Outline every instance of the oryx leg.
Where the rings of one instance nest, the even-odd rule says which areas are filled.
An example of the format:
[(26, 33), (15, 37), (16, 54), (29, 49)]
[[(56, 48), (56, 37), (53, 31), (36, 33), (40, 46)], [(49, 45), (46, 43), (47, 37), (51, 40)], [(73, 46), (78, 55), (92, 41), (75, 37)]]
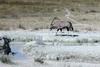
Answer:
[(57, 34), (59, 30), (60, 29), (57, 29), (56, 36)]
[(60, 28), (61, 36), (63, 32), (62, 33), (62, 28)]
[(69, 28), (67, 26), (66, 28), (68, 32), (68, 36), (69, 34)]

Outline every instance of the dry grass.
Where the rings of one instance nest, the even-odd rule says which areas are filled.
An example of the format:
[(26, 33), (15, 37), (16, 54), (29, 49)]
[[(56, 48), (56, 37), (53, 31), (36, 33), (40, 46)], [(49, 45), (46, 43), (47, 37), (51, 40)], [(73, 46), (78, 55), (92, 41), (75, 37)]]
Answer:
[(0, 28), (1, 30), (5, 30), (10, 29), (8, 30), (19, 29), (25, 29), (23, 30), (28, 29), (33, 29), (33, 30), (37, 28), (38, 29), (42, 29), (49, 28), (49, 25), (51, 21), (48, 21), (51, 19), (47, 18), (48, 20), (45, 21), (45, 19), (37, 18), (33, 17), (35, 18), (31, 17), (26, 18), (28, 17), (23, 17), (25, 18), (13, 19), (0, 19)]
[[(10, 30), (21, 29), (25, 30), (28, 29), (35, 30), (44, 29), (48, 29), (52, 20), (54, 16), (49, 16), (51, 17), (23, 17), (15, 19), (11, 18), (7, 19), (8, 18), (4, 19), (0, 19), (0, 30)], [(100, 24), (98, 20), (99, 18), (100, 17), (96, 17), (96, 19), (93, 19), (96, 21), (91, 20), (87, 20), (83, 21), (85, 20), (81, 21), (83, 20), (80, 21), (81, 17), (80, 19), (80, 16), (77, 15), (77, 18), (76, 16), (71, 18), (74, 19), (75, 17), (76, 22), (79, 18), (79, 22), (78, 23), (72, 22), (74, 27), (75, 32), (79, 31), (77, 32), (84, 30), (82, 31), (86, 30), (89, 31), (93, 31), (100, 30), (99, 27), (100, 25), (98, 24)], [(67, 21), (67, 18), (65, 17), (59, 16), (60, 19), (66, 21)]]
[[(45, 29), (49, 28), (49, 26), (53, 18), (53, 17), (57, 16), (58, 17), (62, 20), (70, 20), (63, 16), (68, 13), (65, 11), (65, 7), (66, 9), (67, 7), (73, 16), (69, 17), (71, 18), (77, 21), (78, 21), (78, 23), (72, 22), (74, 27), (77, 31), (84, 30), (92, 31), (97, 30), (99, 30), (99, 26), (100, 22), (99, 24), (100, 18), (99, 20), (100, 15), (99, 13), (100, 7), (99, 9), (100, 5), (98, 2), (100, 1), (94, 0), (86, 0), (88, 1), (80, 0), (74, 0), (76, 1), (72, 0), (1, 0), (0, 3), (1, 3), (0, 6), (0, 30), (14, 30), (19, 28), (20, 29), (33, 29), (31, 30)], [(94, 28), (93, 26), (94, 24)]]

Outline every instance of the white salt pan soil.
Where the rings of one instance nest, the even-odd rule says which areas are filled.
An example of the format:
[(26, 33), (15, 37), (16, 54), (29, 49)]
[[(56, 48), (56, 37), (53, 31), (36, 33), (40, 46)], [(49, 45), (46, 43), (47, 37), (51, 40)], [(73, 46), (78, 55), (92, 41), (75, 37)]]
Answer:
[[(55, 36), (56, 30), (50, 31), (48, 29), (44, 29), (44, 30), (31, 31), (27, 30), (9, 31), (0, 31), (0, 35), (1, 37), (6, 36), (15, 40), (11, 43), (10, 43), (12, 46), (17, 45), (19, 45), (23, 47), (20, 49), (19, 50), (20, 53), (27, 55), (27, 59), (23, 59), (13, 60), (15, 59), (11, 60), (16, 64), (4, 64), (0, 62), (0, 67), (100, 67), (100, 36), (100, 32), (95, 31), (87, 32), (89, 31), (81, 32), (68, 32), (64, 30), (65, 33), (62, 34), (63, 35), (62, 37), (60, 32), (59, 32), (57, 36)], [(37, 62), (34, 60), (39, 59), (43, 61), (44, 63)], [(2, 45), (2, 40), (1, 43), (0, 41), (1, 45)]]

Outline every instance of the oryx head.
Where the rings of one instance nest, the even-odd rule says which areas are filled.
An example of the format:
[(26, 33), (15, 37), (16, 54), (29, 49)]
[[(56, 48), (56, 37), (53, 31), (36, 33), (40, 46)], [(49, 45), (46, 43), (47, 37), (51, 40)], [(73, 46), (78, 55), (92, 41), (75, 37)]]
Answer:
[(51, 23), (50, 26), (50, 30), (55, 29), (55, 27), (53, 22), (55, 21), (53, 20), (60, 19), (58, 17), (54, 17), (54, 18)]

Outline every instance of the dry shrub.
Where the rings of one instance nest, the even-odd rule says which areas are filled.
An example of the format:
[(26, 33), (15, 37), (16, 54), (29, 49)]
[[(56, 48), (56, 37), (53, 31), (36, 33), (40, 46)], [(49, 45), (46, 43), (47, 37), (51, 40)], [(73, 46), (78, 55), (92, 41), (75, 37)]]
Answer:
[(3, 63), (11, 64), (12, 63), (11, 59), (7, 56), (3, 55), (5, 56), (0, 57), (0, 61)]
[(43, 64), (44, 62), (42, 59), (38, 58), (33, 60), (35, 60), (35, 62), (39, 62), (39, 63)]
[(94, 13), (98, 12), (95, 10), (90, 10), (90, 12)]
[(76, 10), (73, 8), (69, 10), (74, 11)]
[(78, 43), (88, 43), (88, 39), (84, 39), (80, 40), (75, 41)]
[(23, 25), (19, 24), (18, 28), (25, 30), (26, 29)]
[(39, 28), (34, 28), (34, 30), (39, 30)]

